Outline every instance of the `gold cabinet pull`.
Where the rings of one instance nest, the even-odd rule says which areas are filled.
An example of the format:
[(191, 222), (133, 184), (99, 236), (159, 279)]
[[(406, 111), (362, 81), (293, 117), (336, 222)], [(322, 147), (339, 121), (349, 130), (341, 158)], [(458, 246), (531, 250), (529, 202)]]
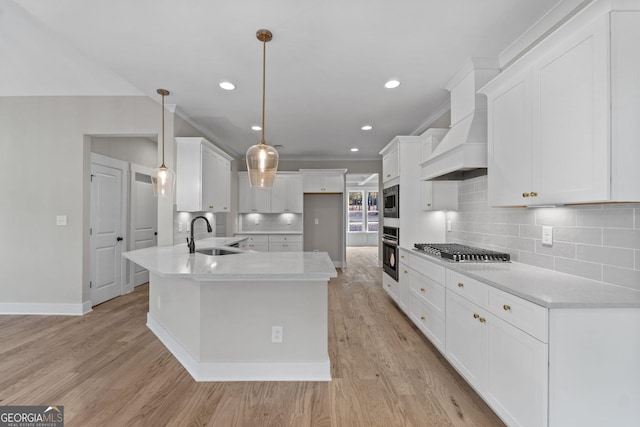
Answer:
[(426, 319), (424, 318), (426, 317), (422, 316), (419, 318), (423, 321)]
[(526, 193), (526, 192), (522, 194), (522, 197), (529, 197), (529, 193)]
[(532, 197), (536, 197), (538, 195), (537, 192), (531, 192), (530, 195)]
[(391, 177), (391, 174), (388, 174), (385, 176), (390, 177)]
[(504, 306), (503, 304), (503, 309), (506, 311), (510, 310), (511, 308), (509, 305), (505, 304)]
[(486, 322), (486, 319), (481, 317), (480, 316), (479, 321), (482, 323)]
[(404, 273), (406, 274), (409, 272), (406, 270), (404, 270)]
[(459, 282), (458, 285), (459, 288), (461, 288), (465, 285), (463, 283)]
[(209, 205), (209, 208), (212, 209), (215, 207), (213, 205)]
[(401, 258), (404, 259), (405, 258), (404, 255), (401, 255)]
[(477, 319), (480, 317), (479, 314), (475, 313), (474, 312), (473, 316), (476, 320)]
[(421, 288), (420, 291), (424, 293), (425, 292), (425, 288)]

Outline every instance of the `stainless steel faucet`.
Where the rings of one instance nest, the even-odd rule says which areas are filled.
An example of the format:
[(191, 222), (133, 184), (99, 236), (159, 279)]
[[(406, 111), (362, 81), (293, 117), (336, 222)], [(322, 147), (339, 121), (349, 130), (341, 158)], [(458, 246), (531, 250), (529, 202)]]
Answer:
[(207, 218), (203, 216), (197, 216), (191, 221), (191, 225), (190, 238), (187, 238), (187, 242), (189, 250), (189, 253), (195, 253), (194, 229), (194, 222), (198, 219), (202, 219), (206, 222), (207, 226), (207, 230), (210, 234), (212, 232), (212, 228)]

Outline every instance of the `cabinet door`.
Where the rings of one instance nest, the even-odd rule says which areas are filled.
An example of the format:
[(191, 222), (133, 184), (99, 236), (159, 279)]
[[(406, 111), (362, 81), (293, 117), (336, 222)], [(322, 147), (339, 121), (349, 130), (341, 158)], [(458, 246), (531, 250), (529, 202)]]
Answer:
[(202, 183), (201, 181), (202, 197), (201, 210), (204, 211), (214, 212), (218, 207), (216, 204), (216, 187), (218, 183), (216, 179), (218, 166), (217, 157), (213, 150), (206, 145), (204, 143), (201, 147), (202, 165)]
[(288, 212), (299, 213), (303, 213), (303, 179), (302, 175), (292, 175), (288, 177)]
[(276, 175), (271, 192), (271, 205), (270, 212), (277, 213), (287, 212), (288, 206), (289, 177), (284, 175)]
[(303, 173), (303, 191), (309, 193), (320, 192), (320, 190), (323, 186), (323, 177), (322, 173), (318, 172), (314, 172), (310, 173)]
[(320, 191), (335, 193), (344, 193), (344, 174), (336, 172), (335, 173), (331, 172), (323, 174), (323, 185)]
[(533, 183), (531, 191), (537, 192), (539, 203), (573, 203), (609, 200), (610, 145), (609, 130), (610, 115), (609, 94), (609, 16), (605, 15), (590, 26), (583, 29), (549, 49), (549, 54), (533, 65)]
[(409, 305), (409, 290), (411, 286), (412, 276), (412, 271), (406, 264), (400, 263), (399, 266), (399, 282), (398, 293), (398, 303), (402, 310), (408, 313)]
[(530, 192), (534, 191), (532, 184), (532, 141), (531, 118), (531, 88), (530, 69), (507, 79), (499, 91), (489, 97), (488, 130), (488, 198), (490, 206), (509, 206), (530, 204)]
[(480, 320), (487, 319), (478, 306), (446, 289), (446, 356), (450, 362), (458, 371), (479, 393), (483, 393), (486, 382), (486, 371), (487, 355), (486, 322)]
[(396, 147), (390, 152), (383, 156), (383, 182), (391, 180), (399, 176), (399, 157), (398, 148), (396, 144)]
[(238, 209), (239, 213), (249, 213), (253, 212), (253, 196), (251, 187), (250, 187), (248, 175), (246, 172), (240, 172), (238, 175)]
[(216, 155), (216, 165), (214, 183), (214, 195), (213, 199), (214, 203), (214, 212), (229, 212), (230, 208), (230, 161), (218, 155)]
[(268, 213), (271, 209), (271, 188), (252, 188), (253, 198), (253, 212)]
[(491, 406), (501, 415), (508, 425), (521, 426), (545, 426), (547, 419), (547, 406), (548, 386), (547, 363), (548, 358), (547, 345), (515, 327), (489, 314), (486, 324), (487, 333), (488, 365), (486, 397)]

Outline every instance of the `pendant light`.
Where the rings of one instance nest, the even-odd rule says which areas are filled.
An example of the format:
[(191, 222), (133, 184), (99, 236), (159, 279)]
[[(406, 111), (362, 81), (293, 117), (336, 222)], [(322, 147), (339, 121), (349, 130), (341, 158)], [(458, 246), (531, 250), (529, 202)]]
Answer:
[(175, 173), (165, 165), (165, 122), (164, 118), (165, 114), (164, 98), (171, 93), (165, 89), (157, 89), (157, 93), (162, 96), (162, 165), (154, 171), (154, 175), (152, 178), (152, 184), (154, 196), (159, 197), (172, 197), (175, 184)]
[(273, 147), (266, 144), (264, 136), (265, 130), (265, 101), (266, 71), (266, 43), (272, 40), (272, 34), (269, 30), (261, 29), (256, 32), (256, 38), (263, 43), (263, 80), (262, 103), (262, 122), (261, 139), (259, 143), (252, 146), (247, 150), (246, 158), (249, 180), (251, 187), (262, 188), (271, 188), (276, 175), (279, 157), (277, 150)]

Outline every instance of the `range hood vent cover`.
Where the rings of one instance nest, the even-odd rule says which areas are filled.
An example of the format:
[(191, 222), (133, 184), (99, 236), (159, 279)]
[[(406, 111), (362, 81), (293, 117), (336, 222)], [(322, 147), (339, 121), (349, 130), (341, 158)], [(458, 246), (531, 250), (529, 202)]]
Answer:
[(422, 180), (461, 180), (487, 174), (487, 120), (486, 99), (483, 95), (477, 94), (477, 90), (498, 74), (498, 64), (496, 59), (490, 58), (470, 58), (463, 67), (444, 87), (451, 92), (451, 128), (444, 138), (422, 165)]

